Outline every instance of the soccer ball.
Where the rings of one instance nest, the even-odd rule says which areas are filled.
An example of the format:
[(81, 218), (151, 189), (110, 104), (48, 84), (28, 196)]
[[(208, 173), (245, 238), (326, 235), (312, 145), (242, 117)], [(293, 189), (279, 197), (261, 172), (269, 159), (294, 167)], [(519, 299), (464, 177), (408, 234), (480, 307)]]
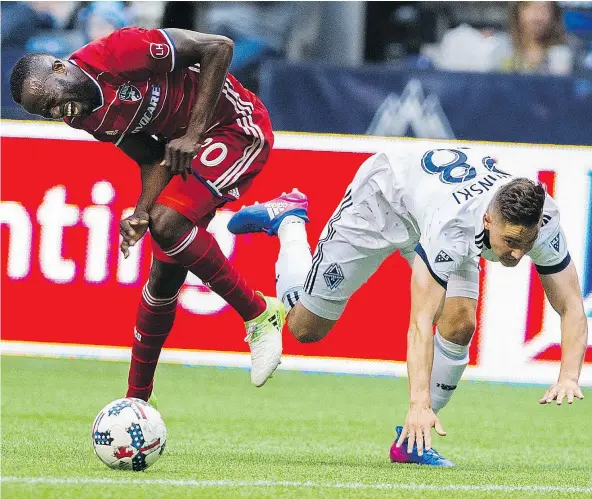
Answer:
[(95, 419), (92, 429), (92, 439), (94, 450), (99, 459), (110, 468), (142, 471), (156, 462), (165, 449), (166, 439), (166, 427), (159, 412), (145, 401), (135, 398), (123, 398), (111, 402), (101, 410)]

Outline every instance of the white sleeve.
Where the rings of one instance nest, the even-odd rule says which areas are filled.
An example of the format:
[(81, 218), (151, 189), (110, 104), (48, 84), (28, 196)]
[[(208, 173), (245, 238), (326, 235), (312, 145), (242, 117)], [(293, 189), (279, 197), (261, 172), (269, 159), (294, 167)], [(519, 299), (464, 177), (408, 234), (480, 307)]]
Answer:
[(543, 215), (543, 222), (537, 239), (534, 246), (528, 253), (532, 260), (539, 274), (547, 275), (559, 272), (566, 268), (569, 264), (571, 260), (568, 250), (564, 234), (560, 226), (559, 219), (559, 212), (554, 205), (551, 209), (546, 209)]
[(468, 232), (459, 219), (455, 219), (441, 225), (437, 224), (431, 225), (427, 230), (423, 231), (415, 251), (423, 260), (427, 266), (433, 278), (446, 289), (450, 275), (459, 268), (465, 259), (469, 257), (470, 248)]

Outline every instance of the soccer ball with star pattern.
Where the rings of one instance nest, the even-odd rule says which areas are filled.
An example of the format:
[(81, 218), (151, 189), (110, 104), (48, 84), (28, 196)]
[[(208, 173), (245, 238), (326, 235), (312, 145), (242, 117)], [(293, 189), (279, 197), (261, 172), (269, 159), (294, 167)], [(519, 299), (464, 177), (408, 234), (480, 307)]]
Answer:
[(111, 402), (100, 411), (93, 424), (92, 431), (92, 440), (95, 453), (101, 461), (111, 468), (138, 471), (142, 471), (156, 462), (165, 449), (166, 439), (166, 427), (159, 412), (149, 404), (141, 399), (131, 398), (123, 398)]

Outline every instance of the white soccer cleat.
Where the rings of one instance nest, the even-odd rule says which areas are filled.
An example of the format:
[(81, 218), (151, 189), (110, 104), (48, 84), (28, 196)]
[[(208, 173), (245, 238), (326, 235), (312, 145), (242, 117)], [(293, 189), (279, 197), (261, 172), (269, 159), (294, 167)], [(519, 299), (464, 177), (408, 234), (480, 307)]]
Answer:
[(254, 319), (245, 323), (247, 334), (245, 341), (249, 343), (252, 363), (251, 370), (251, 382), (258, 387), (262, 386), (277, 368), (281, 361), (282, 347), (282, 329), (285, 322), (286, 311), (283, 303), (278, 299), (264, 296), (258, 292), (266, 301), (267, 307), (263, 313)]

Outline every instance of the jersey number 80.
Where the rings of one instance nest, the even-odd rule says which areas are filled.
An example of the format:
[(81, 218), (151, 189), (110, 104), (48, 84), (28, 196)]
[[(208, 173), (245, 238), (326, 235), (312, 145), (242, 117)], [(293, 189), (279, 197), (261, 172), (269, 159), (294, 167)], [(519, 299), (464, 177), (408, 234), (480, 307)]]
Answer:
[[(464, 153), (458, 150), (448, 149), (437, 149), (426, 152), (421, 161), (422, 167), (425, 172), (432, 175), (439, 174), (440, 181), (444, 183), (460, 183), (471, 180), (476, 177), (477, 173), (476, 169), (472, 166), (466, 163), (468, 157)], [(445, 152), (453, 154), (453, 158), (444, 164), (436, 164), (433, 157), (439, 152)]]
[[(430, 175), (434, 175), (438, 174), (441, 182), (450, 184), (463, 182), (472, 180), (477, 174), (477, 170), (466, 162), (467, 158), (466, 154), (458, 150), (450, 149), (435, 149), (425, 153), (421, 162), (423, 170)], [(496, 161), (490, 157), (483, 157), (482, 162), (483, 166), (491, 172), (508, 175), (495, 167)], [(449, 153), (453, 158), (439, 165), (434, 160), (434, 156), (439, 152)]]

